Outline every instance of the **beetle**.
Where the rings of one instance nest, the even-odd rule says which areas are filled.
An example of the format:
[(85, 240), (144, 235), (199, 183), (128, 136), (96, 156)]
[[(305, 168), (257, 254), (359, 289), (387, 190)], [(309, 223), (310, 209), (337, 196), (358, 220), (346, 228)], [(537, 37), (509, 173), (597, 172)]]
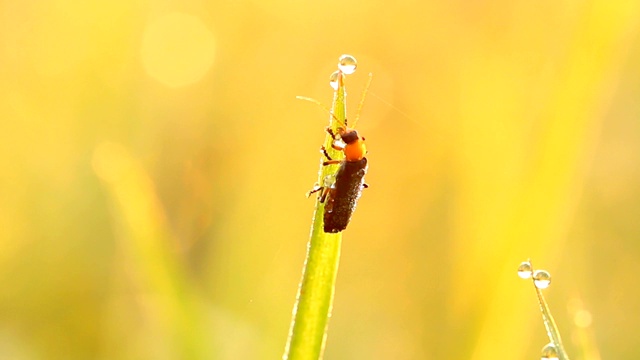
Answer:
[[(350, 221), (363, 189), (369, 186), (363, 181), (368, 168), (367, 151), (364, 138), (354, 129), (347, 126), (347, 119), (343, 123), (329, 112), (340, 125), (335, 133), (329, 126), (325, 129), (332, 139), (331, 148), (344, 152), (344, 160), (332, 159), (324, 146), (321, 147), (321, 151), (327, 160), (323, 162), (323, 166), (339, 164), (339, 168), (335, 175), (330, 175), (325, 178), (323, 185), (316, 185), (306, 196), (320, 191), (319, 202), (324, 203), (323, 230), (327, 233), (337, 233), (345, 230)], [(365, 87), (359, 109), (360, 110), (372, 78), (370, 73), (369, 80)], [(302, 97), (297, 98), (314, 102), (327, 110), (318, 100)], [(359, 112), (354, 123), (358, 121)]]
[[(342, 160), (332, 159), (324, 147), (320, 148), (327, 161), (323, 161), (323, 166), (339, 164), (340, 166), (333, 179), (329, 177), (322, 186), (315, 187), (308, 195), (315, 192), (322, 191), (319, 201), (325, 203), (323, 218), (324, 222), (323, 227), (325, 233), (337, 233), (345, 230), (350, 221), (363, 189), (369, 187), (364, 181), (368, 166), (368, 161), (365, 156), (367, 152), (363, 137), (359, 136), (357, 130), (339, 127), (337, 135), (329, 128), (325, 129), (333, 139), (332, 145), (334, 149), (343, 151), (346, 157)], [(340, 145), (337, 140), (342, 141)]]

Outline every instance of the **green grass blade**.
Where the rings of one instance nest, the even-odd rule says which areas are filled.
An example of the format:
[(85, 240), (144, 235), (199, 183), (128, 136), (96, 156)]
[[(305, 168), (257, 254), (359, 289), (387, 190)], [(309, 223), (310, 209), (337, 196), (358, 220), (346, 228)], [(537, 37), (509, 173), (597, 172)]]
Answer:
[(548, 305), (543, 295), (541, 290), (534, 284), (534, 288), (536, 292), (542, 314), (543, 320), (550, 342), (554, 344), (556, 348), (558, 355), (558, 360), (569, 360), (569, 358), (565, 351), (561, 338), (559, 330), (552, 315)]
[[(331, 313), (335, 289), (335, 284), (339, 263), (342, 233), (332, 234), (323, 232), (323, 222), (324, 204), (316, 200), (316, 204), (308, 247), (307, 254), (292, 316), (292, 321), (283, 359), (294, 360), (321, 359), (324, 351), (328, 324)], [(334, 94), (332, 110), (335, 117), (330, 116), (330, 127), (335, 131), (339, 125), (335, 118), (344, 123), (346, 115), (345, 88), (340, 74), (339, 85)], [(317, 184), (322, 184), (325, 176), (336, 173), (338, 165), (322, 166), (322, 157)], [(331, 148), (332, 138), (327, 135), (325, 142), (325, 147), (333, 159), (341, 159), (344, 154)]]
[(556, 358), (562, 360), (570, 360), (564, 348), (559, 330), (549, 308), (548, 304), (543, 296), (542, 289), (548, 287), (552, 276), (545, 270), (535, 270), (529, 258), (527, 261), (521, 263), (518, 269), (518, 274), (522, 279), (530, 278), (533, 286), (536, 293), (544, 324), (550, 343), (543, 348), (543, 358)]

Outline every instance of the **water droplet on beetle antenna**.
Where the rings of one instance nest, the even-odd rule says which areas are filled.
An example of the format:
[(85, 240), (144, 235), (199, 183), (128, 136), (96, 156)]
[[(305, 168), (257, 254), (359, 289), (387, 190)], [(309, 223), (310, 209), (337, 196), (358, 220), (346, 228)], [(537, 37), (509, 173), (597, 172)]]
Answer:
[(345, 54), (344, 54), (339, 58), (338, 67), (343, 73), (348, 75), (354, 73), (357, 67), (357, 60), (353, 56)]
[(559, 360), (556, 347), (553, 343), (549, 343), (543, 347), (541, 354), (541, 360)]
[(539, 289), (543, 289), (547, 288), (550, 284), (551, 280), (551, 276), (550, 273), (545, 270), (537, 270), (533, 273), (533, 277), (535, 286)]
[(525, 261), (520, 264), (517, 271), (518, 272), (518, 276), (523, 279), (528, 279), (532, 277), (533, 272), (531, 264), (529, 261)]
[(342, 74), (340, 70), (337, 70), (330, 75), (330, 86), (335, 90), (337, 90), (339, 85), (339, 77), (343, 75)]

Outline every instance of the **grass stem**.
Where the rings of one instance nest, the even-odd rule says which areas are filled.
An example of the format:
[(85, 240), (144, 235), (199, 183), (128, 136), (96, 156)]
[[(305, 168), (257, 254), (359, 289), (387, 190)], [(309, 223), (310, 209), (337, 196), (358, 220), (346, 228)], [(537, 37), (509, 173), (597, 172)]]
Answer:
[[(339, 263), (342, 233), (325, 233), (323, 229), (323, 222), (324, 204), (316, 200), (316, 204), (302, 277), (293, 310), (292, 319), (288, 338), (283, 357), (286, 360), (292, 360), (321, 359), (323, 355), (329, 319), (330, 318), (335, 290), (335, 285)], [(330, 126), (335, 133), (339, 124), (336, 118), (344, 123), (346, 115), (346, 96), (343, 79), (344, 75), (339, 73), (338, 88), (334, 94)], [(339, 165), (322, 166), (323, 158), (321, 158), (318, 176), (318, 184), (322, 184), (326, 176), (335, 174)], [(333, 140), (328, 134), (325, 139), (325, 147), (333, 159), (341, 159), (343, 155), (340, 151), (335, 150), (330, 146)]]

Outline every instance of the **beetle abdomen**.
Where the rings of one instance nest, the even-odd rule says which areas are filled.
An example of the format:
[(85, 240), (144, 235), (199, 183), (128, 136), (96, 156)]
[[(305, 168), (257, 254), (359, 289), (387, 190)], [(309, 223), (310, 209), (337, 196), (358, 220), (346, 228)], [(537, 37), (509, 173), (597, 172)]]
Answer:
[(367, 159), (363, 157), (360, 161), (343, 161), (336, 175), (335, 182), (329, 193), (325, 204), (324, 215), (324, 231), (328, 233), (335, 233), (345, 230), (356, 207), (358, 199), (360, 198), (362, 190), (364, 186), (364, 178), (367, 168)]

